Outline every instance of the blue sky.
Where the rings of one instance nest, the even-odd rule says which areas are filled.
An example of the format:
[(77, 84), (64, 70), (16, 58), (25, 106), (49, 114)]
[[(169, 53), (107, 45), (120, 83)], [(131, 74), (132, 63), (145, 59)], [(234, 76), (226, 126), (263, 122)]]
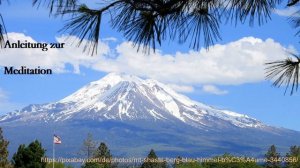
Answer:
[[(3, 114), (23, 107), (29, 104), (55, 102), (67, 96), (89, 82), (99, 79), (110, 72), (125, 72), (147, 78), (153, 78), (169, 85), (178, 91), (193, 99), (222, 109), (226, 109), (251, 116), (269, 125), (288, 128), (300, 131), (300, 109), (296, 106), (299, 101), (299, 92), (292, 96), (284, 95), (284, 89), (271, 88), (271, 82), (264, 80), (263, 62), (285, 58), (286, 52), (283, 50), (300, 51), (299, 38), (294, 36), (296, 31), (289, 24), (285, 15), (291, 11), (284, 8), (272, 14), (272, 20), (261, 26), (250, 27), (246, 24), (234, 26), (229, 24), (221, 26), (222, 39), (208, 51), (204, 49), (197, 51), (190, 50), (187, 43), (183, 45), (170, 41), (165, 41), (155, 54), (146, 55), (137, 52), (121, 34), (111, 29), (106, 17), (101, 26), (101, 40), (98, 55), (92, 56), (82, 53), (82, 49), (72, 45), (72, 36), (67, 42), (67, 48), (45, 52), (27, 49), (13, 49), (0, 51), (0, 66), (9, 66), (48, 67), (54, 70), (56, 74), (48, 76), (4, 75), (0, 72), (0, 113)], [(43, 7), (37, 9), (31, 6), (31, 1), (10, 0), (10, 4), (5, 3), (0, 6), (0, 11), (4, 18), (10, 40), (26, 39), (39, 42), (64, 42), (68, 35), (57, 32), (62, 27), (67, 17), (59, 18), (50, 17), (47, 9)]]

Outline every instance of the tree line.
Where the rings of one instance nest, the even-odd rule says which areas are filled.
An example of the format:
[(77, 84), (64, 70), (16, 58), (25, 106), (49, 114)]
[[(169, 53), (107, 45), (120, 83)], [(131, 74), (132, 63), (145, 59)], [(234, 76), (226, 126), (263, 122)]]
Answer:
[[(108, 147), (104, 142), (98, 143), (93, 138), (92, 134), (88, 134), (87, 138), (83, 142), (83, 144), (78, 154), (90, 159), (97, 158), (97, 162), (87, 162), (82, 164), (80, 168), (119, 168), (117, 167), (136, 168), (300, 168), (300, 146), (291, 146), (289, 152), (282, 156), (277, 150), (275, 145), (270, 146), (264, 157), (265, 161), (260, 163), (256, 162), (255, 159), (239, 157), (226, 153), (224, 155), (213, 157), (212, 161), (200, 162), (196, 160), (186, 160), (179, 156), (171, 163), (159, 158), (153, 149), (151, 149), (143, 163), (117, 163), (112, 161), (112, 155)], [(0, 130), (0, 168), (52, 168), (52, 163), (41, 162), (41, 158), (46, 157), (46, 151), (38, 140), (33, 141), (29, 145), (21, 144), (18, 148), (16, 153), (14, 153), (11, 161), (8, 160), (9, 153), (8, 149), (9, 141), (5, 139), (1, 127)], [(74, 166), (63, 163), (55, 162), (55, 168), (72, 168)], [(237, 158), (241, 161), (231, 161)]]

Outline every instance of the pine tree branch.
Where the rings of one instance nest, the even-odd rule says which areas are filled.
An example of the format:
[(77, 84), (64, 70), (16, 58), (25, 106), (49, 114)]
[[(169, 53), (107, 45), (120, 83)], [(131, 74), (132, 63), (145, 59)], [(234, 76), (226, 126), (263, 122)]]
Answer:
[(285, 91), (285, 95), (289, 88), (291, 88), (290, 95), (291, 95), (298, 90), (299, 82), (299, 73), (300, 57), (295, 54), (290, 54), (296, 59), (288, 58), (284, 60), (277, 61), (266, 63), (266, 78), (272, 80), (274, 80), (273, 85), (273, 86), (278, 87), (284, 86), (286, 87)]
[(0, 15), (0, 47), (1, 49), (4, 45), (5, 41), (6, 28), (5, 27), (3, 18), (1, 14)]
[[(5, 40), (5, 36), (7, 33), (3, 17), (2, 16), (0, 12), (0, 47), (1, 49), (4, 45)], [(2, 4), (2, 0), (0, 0), (0, 6)], [(8, 0), (6, 1), (9, 2)]]
[(250, 26), (254, 25), (254, 24), (257, 19), (258, 24), (261, 25), (271, 19), (271, 15), (274, 10), (276, 7), (276, 5), (280, 4), (281, 0), (227, 0), (229, 1), (225, 1), (224, 6), (225, 4), (225, 14), (227, 15), (227, 19), (230, 20), (235, 20), (235, 23), (240, 22), (244, 23), (247, 21), (249, 21)]
[(98, 44), (99, 42), (101, 21), (103, 12), (107, 11), (108, 10), (118, 4), (122, 2), (123, 1), (116, 1), (98, 10), (90, 9), (85, 5), (81, 5), (77, 10), (71, 10), (63, 11), (62, 14), (72, 14), (72, 18), (68, 20), (64, 27), (59, 31), (68, 31), (72, 35), (78, 36), (79, 38), (78, 46), (80, 46), (85, 39), (87, 40), (85, 45), (84, 47), (84, 51), (88, 51), (92, 55), (97, 53)]
[[(225, 0), (227, 1), (214, 0), (130, 0), (108, 1), (108, 5), (96, 10), (88, 9), (87, 6), (85, 10), (75, 10), (77, 0), (33, 0), (34, 4), (39, 6), (42, 2), (47, 3), (51, 14), (57, 7), (56, 14), (71, 14), (72, 18), (67, 23), (61, 30), (70, 31), (71, 35), (75, 35), (80, 37), (79, 45), (84, 39), (88, 40), (85, 49), (90, 48), (92, 53), (96, 53), (97, 49), (98, 40), (100, 33), (101, 18), (105, 11), (111, 10), (115, 14), (111, 18), (112, 27), (123, 33), (126, 38), (133, 41), (138, 47), (143, 46), (148, 52), (150, 47), (155, 51), (156, 46), (161, 44), (167, 37), (172, 40), (176, 39), (180, 43), (184, 43), (190, 39), (190, 47), (197, 50), (200, 49), (202, 43), (201, 39), (204, 39), (202, 44), (207, 48), (222, 38), (219, 32), (219, 25), (224, 17), (234, 19), (243, 23), (248, 19), (251, 26), (256, 19), (260, 25), (267, 21), (270, 17), (272, 11), (281, 0)], [(83, 9), (81, 5), (79, 8)], [(221, 10), (223, 11), (221, 15)]]
[(288, 4), (286, 5), (289, 7), (296, 5), (300, 0), (289, 0)]
[(39, 7), (41, 5), (46, 5), (49, 9), (49, 13), (52, 14), (60, 14), (64, 12), (64, 11), (71, 10), (75, 9), (77, 5), (78, 1), (79, 0), (33, 0), (32, 3), (33, 6), (35, 6)]
[(97, 47), (99, 39), (100, 32), (100, 28), (102, 12), (97, 10), (93, 10), (84, 5), (81, 5), (78, 10), (74, 11), (73, 13), (73, 17), (69, 20), (67, 22), (63, 28), (59, 31), (70, 31), (70, 35), (74, 35), (79, 37), (78, 47), (83, 42), (85, 38), (87, 41), (84, 48), (84, 51), (89, 50), (87, 51), (93, 53), (91, 54), (97, 53)]

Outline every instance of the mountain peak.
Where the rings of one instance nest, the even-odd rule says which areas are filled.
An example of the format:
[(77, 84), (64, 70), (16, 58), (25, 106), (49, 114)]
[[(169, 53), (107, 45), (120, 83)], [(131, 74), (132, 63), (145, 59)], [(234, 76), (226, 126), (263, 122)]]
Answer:
[(110, 73), (105, 76), (99, 80), (92, 82), (91, 83), (91, 84), (95, 84), (104, 83), (104, 82), (109, 83), (113, 85), (114, 84), (116, 84), (122, 81), (135, 82), (139, 83), (140, 81), (141, 83), (142, 79), (136, 76), (123, 73), (118, 73), (112, 72), (114, 73)]
[(177, 93), (167, 86), (153, 79), (148, 79), (144, 80), (133, 75), (114, 73), (110, 73), (101, 79), (90, 83), (74, 93), (55, 103), (51, 103), (32, 107), (27, 107), (19, 112), (10, 114), (0, 118), (0, 122), (10, 121), (14, 119), (21, 120), (25, 120), (51, 122), (60, 122), (76, 120), (124, 120), (128, 121), (137, 120), (150, 120), (174, 123), (178, 122), (190, 125), (198, 128), (207, 127), (213, 128), (216, 127), (259, 127), (264, 126), (258, 121), (245, 115), (223, 110), (219, 110), (201, 103), (194, 101), (183, 95)]

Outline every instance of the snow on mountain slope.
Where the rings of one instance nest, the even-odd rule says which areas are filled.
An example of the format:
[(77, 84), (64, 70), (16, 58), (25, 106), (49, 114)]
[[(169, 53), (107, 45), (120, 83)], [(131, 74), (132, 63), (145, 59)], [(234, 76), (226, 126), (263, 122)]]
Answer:
[(189, 125), (200, 128), (205, 127), (227, 126), (246, 127), (265, 127), (262, 123), (248, 116), (225, 110), (219, 110), (201, 103), (193, 101), (186, 97), (177, 93), (167, 86), (157, 81), (150, 79), (144, 80), (135, 76), (111, 73), (99, 80), (91, 83), (83, 87), (74, 93), (57, 102), (41, 105), (31, 105), (26, 107), (20, 111), (9, 113), (7, 115), (0, 117), (0, 123), (4, 123), (16, 121), (21, 122), (59, 122), (77, 120), (124, 120), (128, 121), (135, 120), (150, 120), (168, 122), (182, 122)]

